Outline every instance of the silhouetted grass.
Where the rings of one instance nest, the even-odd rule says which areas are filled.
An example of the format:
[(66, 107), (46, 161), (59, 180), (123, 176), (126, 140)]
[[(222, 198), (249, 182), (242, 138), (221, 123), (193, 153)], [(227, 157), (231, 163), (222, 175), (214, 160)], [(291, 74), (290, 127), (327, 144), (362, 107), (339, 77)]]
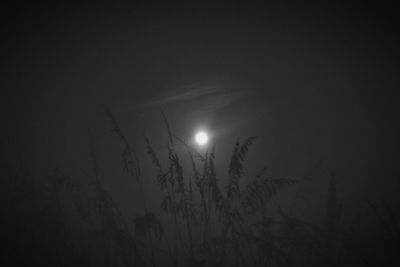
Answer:
[[(166, 129), (167, 157), (161, 159), (147, 135), (143, 137), (148, 156), (156, 171), (155, 177), (144, 177), (139, 164), (147, 159), (140, 159), (111, 112), (106, 109), (106, 115), (110, 119), (113, 133), (121, 144), (122, 170), (137, 183), (142, 203), (142, 211), (131, 211), (137, 215), (133, 221), (127, 220), (102, 183), (96, 147), (89, 131), (89, 147), (93, 171), (88, 176), (90, 180), (86, 187), (76, 184), (71, 178), (56, 172), (42, 181), (35, 179), (22, 163), (15, 175), (3, 181), (3, 232), (7, 247), (4, 258), (14, 266), (33, 264), (44, 266), (368, 266), (371, 262), (346, 228), (341, 223), (341, 212), (336, 179), (333, 170), (329, 179), (325, 224), (321, 226), (287, 215), (273, 197), (286, 188), (309, 179), (309, 175), (299, 179), (272, 177), (263, 167), (255, 177), (246, 177), (244, 169), (248, 151), (256, 140), (254, 136), (237, 140), (233, 147), (225, 186), (221, 185), (221, 176), (215, 165), (216, 147), (211, 147), (202, 155), (175, 135), (164, 113), (162, 113)], [(394, 212), (385, 201), (386, 213), (370, 202), (388, 237), (381, 242), (397, 244), (400, 236), (399, 226)], [(79, 218), (77, 224), (94, 239), (85, 250), (71, 233), (75, 230), (66, 224), (65, 216), (70, 216), (66, 208), (69, 204)], [(153, 178), (162, 196), (160, 206), (164, 214), (159, 214), (149, 209), (146, 195), (157, 192), (144, 192), (142, 180)], [(271, 215), (268, 208), (272, 202), (278, 208), (278, 215)], [(166, 216), (173, 222), (172, 227), (161, 223)], [(182, 164), (184, 157), (188, 157), (188, 167)], [(12, 204), (5, 206), (5, 200)], [(183, 152), (176, 147), (184, 147)], [(319, 168), (319, 163), (312, 170)]]

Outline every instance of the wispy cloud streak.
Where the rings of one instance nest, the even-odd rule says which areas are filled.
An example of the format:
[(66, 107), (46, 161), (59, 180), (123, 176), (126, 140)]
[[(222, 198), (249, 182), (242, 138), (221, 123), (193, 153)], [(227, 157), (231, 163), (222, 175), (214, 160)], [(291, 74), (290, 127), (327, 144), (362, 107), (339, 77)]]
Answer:
[(196, 112), (208, 112), (212, 111), (228, 106), (238, 100), (246, 94), (242, 91), (235, 91), (229, 90), (219, 85), (215, 84), (192, 84), (194, 85), (187, 86), (170, 94), (159, 97), (154, 98), (141, 106), (145, 108), (156, 107), (161, 107), (176, 104), (183, 102), (197, 101), (201, 103), (201, 108)]

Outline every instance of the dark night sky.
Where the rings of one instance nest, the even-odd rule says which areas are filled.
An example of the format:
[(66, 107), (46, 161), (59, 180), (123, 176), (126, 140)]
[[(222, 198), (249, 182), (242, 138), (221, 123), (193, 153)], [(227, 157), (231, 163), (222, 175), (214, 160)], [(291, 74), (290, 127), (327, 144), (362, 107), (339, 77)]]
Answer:
[[(166, 133), (159, 110), (165, 111), (175, 132), (188, 141), (198, 126), (207, 127), (212, 135), (219, 158), (227, 160), (237, 137), (257, 135), (258, 139), (250, 154), (251, 163), (259, 167), (266, 163), (276, 175), (302, 175), (320, 158), (329, 166), (335, 166), (344, 189), (355, 194), (364, 190), (351, 185), (361, 183), (365, 188), (388, 183), (384, 178), (398, 174), (399, 151), (398, 102), (396, 96), (399, 85), (398, 28), (395, 10), (389, 6), (374, 7), (358, 6), (290, 6), (243, 7), (239, 6), (116, 6), (51, 6), (44, 8), (20, 5), (3, 10), (2, 27), (2, 125), (2, 143), (7, 159), (14, 158), (15, 146), (8, 144), (7, 138), (13, 139), (20, 152), (36, 173), (47, 173), (57, 165), (68, 173), (76, 174), (82, 169), (88, 170), (89, 155), (87, 129), (92, 128), (105, 173), (121, 167), (109, 158), (117, 158), (119, 153), (110, 135), (108, 120), (102, 114), (102, 105), (107, 106), (115, 115), (141, 156), (145, 157), (143, 132), (151, 138), (161, 154), (165, 149)], [(118, 182), (109, 184), (118, 188)]]

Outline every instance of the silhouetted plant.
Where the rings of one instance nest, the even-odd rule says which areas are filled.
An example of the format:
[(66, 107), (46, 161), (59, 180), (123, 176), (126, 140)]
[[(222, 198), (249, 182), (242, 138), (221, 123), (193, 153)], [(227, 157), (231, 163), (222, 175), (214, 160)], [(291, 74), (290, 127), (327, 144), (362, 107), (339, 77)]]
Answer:
[[(214, 252), (218, 251), (218, 257), (213, 259), (214, 264), (224, 265), (229, 262), (233, 263), (235, 259), (244, 264), (245, 260), (242, 251), (242, 235), (247, 231), (244, 227), (246, 217), (251, 213), (255, 216), (256, 210), (263, 209), (272, 196), (287, 186), (296, 183), (292, 179), (264, 177), (260, 174), (257, 178), (242, 189), (240, 183), (243, 173), (243, 167), (248, 149), (257, 137), (249, 137), (242, 143), (238, 140), (234, 147), (228, 171), (228, 179), (225, 193), (220, 189), (215, 168), (215, 147), (211, 148), (211, 152), (207, 151), (204, 155), (200, 155), (172, 133), (172, 131), (164, 114), (162, 114), (166, 125), (168, 137), (168, 150), (167, 169), (163, 170), (158, 156), (152, 147), (149, 139), (145, 137), (147, 151), (157, 171), (156, 180), (164, 194), (162, 205), (164, 211), (173, 216), (177, 234), (182, 246), (182, 234), (179, 230), (180, 220), (186, 224), (189, 245), (185, 254), (189, 256), (191, 262), (208, 262), (207, 257), (215, 257)], [(176, 152), (174, 140), (178, 140), (186, 148), (191, 164), (192, 174), (188, 177), (184, 177), (183, 167), (180, 162), (180, 158)], [(199, 236), (193, 237), (193, 227), (196, 227), (198, 221), (202, 226)], [(215, 229), (210, 232), (211, 222)], [(191, 186), (193, 178), (195, 188)], [(197, 189), (194, 195), (193, 188)], [(195, 157), (200, 160), (197, 163)]]
[[(90, 235), (102, 241), (105, 252), (103, 266), (165, 266), (159, 259), (161, 253), (169, 255), (170, 265), (178, 266), (337, 266), (345, 264), (352, 266), (369, 264), (354, 240), (351, 232), (341, 225), (341, 205), (339, 201), (336, 177), (332, 170), (329, 180), (325, 225), (318, 226), (285, 213), (274, 197), (288, 187), (310, 179), (316, 169), (321, 167), (319, 162), (304, 178), (299, 179), (275, 177), (268, 173), (266, 167), (262, 168), (255, 177), (248, 177), (246, 170), (247, 153), (257, 137), (252, 136), (235, 142), (225, 178), (215, 166), (216, 147), (211, 147), (202, 155), (175, 135), (164, 113), (162, 115), (167, 133), (166, 158), (161, 159), (153, 147), (149, 138), (144, 136), (146, 149), (156, 172), (155, 180), (162, 194), (160, 205), (165, 214), (173, 223), (172, 229), (162, 225), (159, 215), (148, 208), (142, 183), (144, 179), (138, 156), (111, 112), (106, 110), (107, 117), (111, 120), (112, 132), (122, 145), (121, 156), (122, 170), (138, 184), (142, 201), (143, 211), (136, 216), (132, 222), (128, 222), (102, 183), (103, 177), (92, 136), (89, 131), (89, 145), (92, 170), (88, 176), (90, 180), (87, 187), (74, 183), (70, 177), (56, 171), (41, 182), (36, 181), (29, 171), (21, 165), (16, 175), (9, 180), (3, 195), (13, 203), (13, 208), (6, 207), (6, 229), (13, 229), (6, 237), (16, 239), (11, 248), (17, 247), (19, 241), (22, 245), (11, 259), (16, 262), (23, 249), (30, 249), (31, 262), (46, 265), (57, 265), (61, 256), (65, 266), (96, 265), (95, 261), (83, 253), (69, 238), (63, 207), (65, 201), (70, 201), (81, 222), (87, 227)], [(383, 201), (382, 208), (370, 203), (386, 234), (381, 247), (393, 247), (398, 244), (400, 229), (395, 213), (387, 202)], [(34, 247), (37, 240), (44, 240), (41, 235), (47, 236), (44, 252), (54, 256), (45, 255)], [(272, 217), (267, 208), (272, 203), (276, 204), (278, 214)], [(188, 159), (188, 166), (184, 165), (186, 155)], [(184, 150), (177, 149), (182, 145)]]

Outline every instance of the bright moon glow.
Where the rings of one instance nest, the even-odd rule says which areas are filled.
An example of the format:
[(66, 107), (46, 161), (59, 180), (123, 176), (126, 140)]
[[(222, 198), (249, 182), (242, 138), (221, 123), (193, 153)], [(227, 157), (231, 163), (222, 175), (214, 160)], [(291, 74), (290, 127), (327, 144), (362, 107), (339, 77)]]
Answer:
[(208, 140), (208, 135), (204, 132), (198, 132), (195, 137), (196, 143), (199, 145), (203, 145), (207, 144)]

